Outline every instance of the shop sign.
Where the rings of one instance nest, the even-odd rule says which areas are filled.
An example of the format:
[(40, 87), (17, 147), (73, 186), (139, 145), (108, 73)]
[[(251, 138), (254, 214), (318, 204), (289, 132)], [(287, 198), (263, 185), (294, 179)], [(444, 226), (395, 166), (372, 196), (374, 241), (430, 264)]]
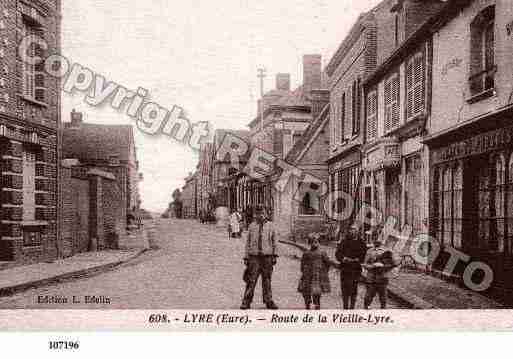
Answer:
[(463, 141), (457, 142), (448, 146), (433, 151), (433, 159), (434, 163), (437, 163), (460, 158), (482, 154), (490, 151), (502, 149), (502, 148), (513, 145), (513, 127), (510, 127), (488, 132)]

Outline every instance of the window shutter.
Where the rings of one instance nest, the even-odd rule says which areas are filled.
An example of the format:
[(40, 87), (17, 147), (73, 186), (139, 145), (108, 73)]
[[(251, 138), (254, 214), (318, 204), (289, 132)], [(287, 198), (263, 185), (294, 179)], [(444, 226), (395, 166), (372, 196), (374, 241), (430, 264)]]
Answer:
[(407, 102), (406, 106), (407, 110), (407, 118), (411, 118), (413, 113), (413, 97), (414, 99), (413, 92), (413, 62), (409, 61), (406, 68), (406, 83), (407, 95), (406, 93)]
[(399, 75), (394, 75), (385, 82), (384, 92), (385, 104), (385, 133), (386, 133), (398, 127), (400, 123), (399, 108)]
[(340, 131), (338, 139), (340, 143), (344, 141), (345, 137), (345, 131), (346, 111), (346, 98), (345, 93), (343, 93), (341, 98), (340, 115)]
[(422, 54), (416, 54), (408, 63), (406, 71), (407, 95), (407, 118), (409, 119), (423, 112), (425, 108), (425, 77), (424, 58)]
[(367, 101), (367, 139), (371, 140), (377, 137), (377, 129), (378, 125), (377, 122), (378, 118), (377, 113), (377, 91), (373, 91), (368, 94)]

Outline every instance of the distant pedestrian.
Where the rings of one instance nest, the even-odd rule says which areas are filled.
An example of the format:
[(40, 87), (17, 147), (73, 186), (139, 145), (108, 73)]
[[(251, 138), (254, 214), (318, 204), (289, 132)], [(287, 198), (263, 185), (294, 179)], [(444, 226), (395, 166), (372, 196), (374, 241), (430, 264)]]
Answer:
[(367, 250), (367, 247), (361, 238), (361, 233), (357, 224), (355, 223), (350, 228), (348, 232), (340, 242), (339, 242), (335, 256), (341, 265), (340, 275), (343, 306), (344, 309), (354, 309), (356, 304), (358, 289), (358, 284), (362, 270), (361, 264), (364, 262)]
[(373, 247), (368, 250), (365, 259), (363, 267), (365, 268), (366, 274), (366, 292), (364, 300), (364, 305), (365, 309), (368, 309), (377, 294), (379, 298), (381, 309), (385, 309), (387, 302), (387, 286), (389, 282), (388, 273), (397, 266), (397, 262), (392, 251), (384, 247), (380, 237), (375, 237), (374, 240)]
[(278, 309), (272, 298), (272, 279), (273, 267), (277, 264), (276, 237), (273, 222), (265, 220), (264, 214), (262, 208), (257, 208), (255, 215), (255, 219), (249, 226), (244, 259), (246, 267), (244, 274), (244, 279), (246, 286), (242, 303), (240, 308), (244, 310), (250, 308), (253, 298), (256, 285), (259, 277), (261, 277), (263, 298), (263, 301), (268, 309)]
[(329, 258), (325, 251), (321, 250), (318, 238), (312, 238), (310, 241), (311, 249), (305, 252), (304, 253), (301, 260), (301, 276), (298, 287), (298, 292), (302, 293), (304, 300), (306, 309), (310, 311), (312, 302), (314, 305), (314, 309), (319, 311), (321, 304), (321, 298), (322, 294), (331, 292), (331, 288), (329, 278), (329, 267), (334, 264)]
[(237, 210), (234, 210), (230, 216), (230, 237), (235, 238), (240, 238), (241, 236), (241, 222), (242, 218), (240, 214)]

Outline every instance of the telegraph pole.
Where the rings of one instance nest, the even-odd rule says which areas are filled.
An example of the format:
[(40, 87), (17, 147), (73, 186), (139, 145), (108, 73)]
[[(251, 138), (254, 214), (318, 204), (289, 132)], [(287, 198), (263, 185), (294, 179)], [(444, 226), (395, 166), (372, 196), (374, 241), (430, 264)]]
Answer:
[(264, 68), (258, 68), (257, 71), (257, 78), (259, 78), (260, 82), (260, 93), (261, 97), (260, 106), (260, 113), (261, 117), (260, 122), (260, 129), (263, 129), (264, 121), (264, 102), (263, 98), (264, 94), (264, 79), (266, 76), (266, 69)]

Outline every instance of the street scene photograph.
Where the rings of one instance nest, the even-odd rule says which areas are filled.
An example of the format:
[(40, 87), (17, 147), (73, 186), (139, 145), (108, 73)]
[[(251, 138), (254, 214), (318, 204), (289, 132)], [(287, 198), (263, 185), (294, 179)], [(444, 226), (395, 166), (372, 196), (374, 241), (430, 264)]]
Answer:
[(148, 323), (238, 324), (353, 323), (357, 325), (394, 325), (401, 319), (389, 313), (471, 310), (513, 310), (513, 0), (463, 0), (267, 1), (227, 0), (220, 3), (197, 0), (188, 2), (109, 0), (0, 0), (0, 153), (2, 164), (0, 229), (0, 330), (12, 329), (11, 311), (72, 311), (149, 310)]

